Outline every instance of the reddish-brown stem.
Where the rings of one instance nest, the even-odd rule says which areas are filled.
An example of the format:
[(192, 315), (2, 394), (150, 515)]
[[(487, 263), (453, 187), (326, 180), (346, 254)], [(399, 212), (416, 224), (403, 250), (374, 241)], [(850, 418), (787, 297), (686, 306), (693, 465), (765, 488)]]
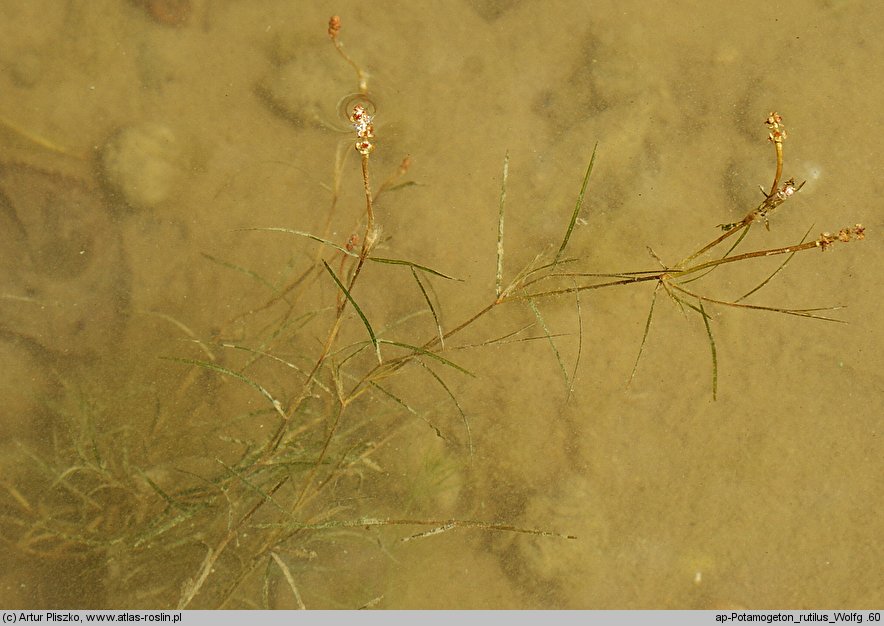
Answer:
[(776, 193), (782, 173), (783, 167), (783, 152), (782, 141), (773, 141), (776, 152), (776, 170), (774, 179), (770, 190), (767, 195), (768, 199)]
[(359, 92), (365, 95), (368, 91), (367, 82), (368, 74), (361, 69), (344, 50), (343, 45), (338, 37), (341, 27), (341, 22), (339, 16), (333, 16), (329, 22), (329, 26), (328, 33), (337, 51), (342, 57), (356, 72), (359, 85)]

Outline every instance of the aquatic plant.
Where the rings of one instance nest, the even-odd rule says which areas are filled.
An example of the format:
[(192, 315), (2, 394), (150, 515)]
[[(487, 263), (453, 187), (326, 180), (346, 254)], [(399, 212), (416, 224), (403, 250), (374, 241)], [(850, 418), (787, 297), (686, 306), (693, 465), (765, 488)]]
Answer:
[[(63, 400), (50, 406), (66, 427), (58, 432), (50, 458), (29, 448), (23, 452), (37, 470), (27, 486), (4, 480), (4, 535), (19, 551), (44, 558), (88, 559), (106, 569), (109, 605), (183, 608), (333, 605), (328, 599), (304, 598), (327, 569), (346, 580), (350, 569), (387, 567), (372, 560), (389, 545), (465, 530), (533, 535), (555, 541), (574, 539), (551, 518), (545, 528), (520, 527), (509, 520), (435, 513), (433, 506), (446, 507), (431, 494), (454, 484), (475, 453), (469, 408), (461, 402), (451, 379), (476, 375), (457, 358), (463, 351), (507, 343), (541, 341), (549, 344), (561, 371), (564, 393), (570, 396), (583, 350), (580, 298), (596, 290), (645, 284), (655, 285), (631, 377), (635, 376), (652, 324), (657, 295), (662, 292), (686, 314), (696, 315), (709, 341), (712, 397), (718, 394), (718, 349), (713, 332), (712, 306), (828, 320), (830, 307), (801, 309), (747, 302), (799, 253), (864, 238), (866, 230), (859, 224), (777, 247), (738, 251), (751, 227), (768, 222), (803, 187), (793, 179), (783, 180), (785, 128), (781, 115), (772, 112), (764, 121), (775, 153), (774, 180), (755, 207), (676, 263), (639, 271), (600, 272), (582, 268), (583, 260), (571, 255), (570, 243), (579, 220), (592, 220), (590, 181), (600, 149), (594, 147), (570, 213), (562, 215), (562, 236), (522, 268), (508, 272), (506, 226), (509, 155), (504, 155), (498, 207), (495, 280), (483, 305), (448, 324), (433, 288), (434, 281), (458, 281), (444, 269), (380, 253), (383, 233), (375, 208), (379, 198), (408, 189), (409, 158), (378, 186), (373, 175), (377, 109), (368, 86), (368, 75), (342, 47), (340, 18), (332, 17), (327, 28), (332, 44), (356, 74), (357, 92), (340, 100), (353, 134), (337, 158), (325, 232), (316, 233), (280, 225), (252, 227), (250, 236), (286, 235), (310, 247), (311, 257), (285, 286), (274, 285), (267, 300), (228, 320), (213, 337), (201, 337), (169, 316), (164, 317), (189, 336), (195, 355), (166, 355), (165, 363), (177, 378), (177, 403), (122, 430), (107, 428), (110, 413), (144, 410), (138, 392), (118, 393), (112, 402), (96, 403), (94, 394), (71, 385)], [(423, 475), (391, 485), (387, 473), (404, 455), (389, 449), (392, 441), (412, 433), (415, 423), (432, 440), (460, 453), (461, 464), (422, 450)], [(779, 267), (738, 298), (719, 297), (696, 285), (709, 274), (771, 256), (784, 258)], [(341, 179), (349, 176), (348, 155), (356, 152), (364, 206), (357, 225), (342, 242), (329, 235), (338, 204)], [(577, 357), (568, 364), (542, 311), (546, 300), (574, 298)], [(411, 282), (424, 308), (380, 323), (372, 312), (375, 300), (384, 298), (385, 280)], [(475, 342), (455, 343), (503, 306), (525, 306), (536, 321)], [(375, 605), (379, 589), (363, 582), (339, 601), (340, 606)], [(415, 370), (434, 386), (418, 396), (401, 374)], [(262, 285), (267, 282), (250, 269), (209, 257), (213, 261)], [(346, 544), (347, 563), (340, 562), (323, 547)], [(431, 333), (407, 324), (417, 316), (433, 320)], [(369, 265), (389, 270), (382, 278), (366, 276)], [(442, 402), (454, 420), (435, 417)], [(332, 288), (335, 296), (316, 304)]]

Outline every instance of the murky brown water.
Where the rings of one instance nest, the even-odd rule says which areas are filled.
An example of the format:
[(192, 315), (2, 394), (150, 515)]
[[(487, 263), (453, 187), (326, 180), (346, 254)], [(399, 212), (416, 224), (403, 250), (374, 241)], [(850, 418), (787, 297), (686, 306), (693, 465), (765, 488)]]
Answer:
[[(872, 607), (882, 604), (881, 443), (881, 211), (879, 87), (884, 9), (852, 2), (751, 3), (728, 9), (700, 5), (646, 9), (642, 3), (492, 2), (299, 5), (290, 3), (193, 0), (184, 25), (161, 24), (140, 2), (8, 1), (0, 1), (0, 210), (3, 284), (0, 305), (0, 560), (0, 605), (7, 607), (176, 607), (297, 607), (285, 568), (307, 607), (570, 608)], [(537, 303), (574, 388), (570, 399), (556, 355), (545, 338), (466, 350), (454, 348), (499, 337), (535, 321), (530, 308), (508, 303), (449, 341), (444, 356), (478, 375), (473, 379), (429, 357), (426, 368), (413, 364), (348, 406), (314, 478), (309, 476), (335, 418), (335, 388), (327, 368), (298, 413), (282, 455), (248, 473), (280, 421), (261, 390), (287, 404), (295, 399), (332, 326), (336, 288), (323, 268), (310, 272), (320, 251), (338, 273), (341, 256), (299, 236), (236, 229), (276, 226), (319, 234), (343, 246), (365, 212), (359, 163), (335, 114), (339, 99), (356, 90), (355, 74), (336, 54), (325, 32), (329, 15), (342, 15), (344, 48), (366, 69), (378, 109), (372, 175), (376, 191), (410, 154), (409, 187), (383, 193), (375, 209), (383, 231), (376, 255), (415, 261), (465, 280), (423, 277), (444, 329), (451, 329), (494, 299), (498, 203), (504, 154), (509, 151), (504, 278), (511, 278), (539, 252), (560, 242), (594, 144), (600, 147), (586, 207), (569, 245), (582, 272), (648, 269), (683, 258), (755, 206), (774, 171), (763, 119), (777, 109), (788, 127), (785, 175), (809, 182), (772, 219), (770, 232), (754, 227), (741, 250), (780, 247), (861, 221), (869, 240), (800, 254), (749, 302), (791, 308), (839, 305), (840, 324), (707, 304), (718, 359), (718, 399), (712, 401), (709, 343), (700, 317), (660, 294), (641, 362), (627, 389), (654, 289), (646, 284), (583, 293), (578, 304), (569, 296)], [(353, 295), (382, 339), (420, 345), (436, 332), (422, 295), (407, 267), (368, 264)], [(777, 263), (736, 263), (692, 288), (726, 299), (742, 295), (777, 268)], [(575, 540), (464, 528), (402, 543), (435, 525), (374, 525), (371, 520), (477, 520), (575, 535)], [(331, 359), (346, 387), (372, 368), (371, 349), (349, 359), (346, 349)], [(335, 348), (366, 341), (365, 326), (348, 316)], [(330, 213), (336, 154), (344, 154), (337, 207)]]

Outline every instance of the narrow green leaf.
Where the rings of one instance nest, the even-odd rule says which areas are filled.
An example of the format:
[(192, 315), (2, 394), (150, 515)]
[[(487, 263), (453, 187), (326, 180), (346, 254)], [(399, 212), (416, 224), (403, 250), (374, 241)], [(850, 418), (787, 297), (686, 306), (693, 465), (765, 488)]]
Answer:
[[(256, 356), (267, 358), (284, 365), (294, 370), (306, 378), (309, 375), (293, 363), (267, 352), (244, 346), (228, 343), (221, 343), (220, 346), (224, 348), (233, 349), (247, 352)], [(313, 383), (320, 387), (324, 392), (331, 394), (329, 388), (319, 380), (314, 379)]]
[[(490, 345), (510, 343), (510, 338), (515, 336), (534, 326), (536, 322), (533, 322), (518, 329), (509, 332), (504, 335), (478, 343), (472, 344), (465, 344), (452, 348), (455, 350), (462, 350), (482, 347)], [(529, 337), (525, 338), (512, 340), (512, 342), (517, 342), (535, 339), (538, 337)]]
[(566, 388), (570, 390), (571, 382), (563, 360), (556, 346), (551, 333), (539, 309), (534, 301), (530, 297), (527, 301), (535, 316), (540, 324), (557, 360), (565, 382)]
[(436, 325), (441, 348), (444, 349), (444, 336), (440, 322), (434, 306), (420, 278), (414, 268), (411, 269), (412, 274), (428, 306)]
[[(765, 286), (769, 281), (773, 279), (776, 274), (783, 270), (790, 261), (795, 256), (796, 252), (791, 252), (786, 258), (778, 267), (777, 269), (755, 287), (733, 302), (737, 303), (745, 299)], [(799, 245), (804, 243), (810, 233), (810, 229), (807, 230), (799, 243)]]
[[(580, 301), (580, 292), (575, 290), (575, 302), (578, 326), (578, 333), (577, 352), (574, 365), (571, 376), (571, 382), (569, 386), (568, 397), (569, 402), (572, 395), (582, 353), (583, 341), (583, 328), (582, 311)], [(575, 287), (576, 285), (576, 281), (574, 281)]]
[(441, 377), (425, 364), (420, 363), (440, 385), (451, 399), (462, 418), (466, 430), (470, 459), (470, 463), (472, 464), (474, 452), (473, 442), (470, 424), (468, 419), (464, 411), (456, 397)]
[(398, 259), (386, 258), (369, 256), (367, 260), (379, 263), (398, 265), (403, 265), (426, 272), (445, 279), (463, 282), (463, 279), (457, 278), (443, 273), (428, 267), (410, 261)]
[(286, 515), (292, 515), (289, 511), (273, 498), (272, 495), (260, 487), (254, 484), (241, 472), (234, 467), (229, 465), (220, 459), (216, 458), (216, 462), (223, 466), (231, 475), (237, 478), (247, 487), (252, 490), (266, 501), (271, 503), (279, 510)]
[(287, 419), (280, 402), (272, 396), (270, 392), (262, 386), (249, 378), (239, 373), (213, 363), (192, 359), (173, 357), (166, 357), (162, 356), (158, 358), (166, 360), (174, 361), (197, 366), (224, 374), (241, 381), (259, 391), (264, 397), (268, 399), (276, 411), (283, 419)]
[(504, 239), (504, 225), (506, 190), (506, 186), (508, 175), (509, 154), (506, 150), (503, 166), (502, 182), (499, 200), (498, 232), (497, 245), (496, 293), (496, 297), (499, 299), (503, 291), (502, 282), (504, 247), (503, 243)]
[[(722, 259), (728, 258), (734, 251), (748, 234), (751, 228), (751, 223), (744, 228), (737, 239), (725, 253), (719, 258)], [(716, 265), (698, 275), (688, 279), (679, 281), (679, 284), (687, 284), (699, 280), (713, 271), (720, 266)]]
[(395, 191), (414, 186), (419, 186), (422, 184), (415, 181), (409, 181), (405, 181), (401, 183), (396, 184), (386, 188), (386, 191)]
[(561, 257), (568, 243), (582, 207), (590, 176), (593, 169), (597, 153), (598, 142), (596, 142), (589, 164), (587, 168), (577, 200), (565, 235), (559, 250), (556, 255), (556, 262)]
[(185, 508), (169, 495), (144, 472), (139, 468), (135, 467), (134, 469), (137, 474), (148, 483), (149, 486), (164, 500), (172, 507), (179, 510), (185, 510)]
[(408, 411), (408, 412), (424, 421), (427, 425), (433, 429), (438, 437), (446, 441), (448, 440), (442, 433), (441, 429), (400, 398), (385, 388), (374, 382), (370, 382), (371, 386), (381, 392)]
[(476, 376), (469, 371), (453, 362), (440, 356), (439, 354), (432, 352), (420, 347), (404, 343), (381, 339), (380, 343), (392, 345), (413, 351), (414, 352), (434, 359), (446, 365), (472, 377)]
[(342, 291), (347, 299), (353, 306), (366, 328), (372, 343), (375, 348), (376, 355), (379, 363), (382, 363), (382, 359), (378, 340), (368, 320), (347, 289), (335, 274), (326, 261), (322, 260), (323, 264), (328, 272), (332, 277), (335, 282)]
[(699, 308), (707, 333), (710, 345), (712, 360), (712, 388), (713, 400), (717, 400), (717, 378), (718, 374), (717, 367), (717, 356), (715, 343), (709, 322), (709, 316), (705, 311), (702, 300), (698, 300)]
[(635, 376), (640, 359), (648, 336), (655, 304), (659, 288), (661, 283), (658, 283), (654, 291), (649, 311), (644, 330), (637, 357), (633, 368), (627, 383), (627, 387), (630, 385)]
[(207, 507), (207, 505), (196, 505), (179, 510), (179, 513), (173, 517), (169, 518), (156, 517), (150, 522), (145, 530), (137, 534), (133, 538), (133, 547), (137, 548), (149, 542), (193, 517), (197, 513), (201, 510)]
[(342, 528), (365, 528), (377, 526), (437, 526), (438, 528), (404, 538), (400, 541), (407, 541), (436, 534), (457, 528), (479, 529), (487, 531), (519, 533), (573, 540), (576, 536), (562, 534), (546, 530), (520, 527), (478, 520), (456, 519), (443, 520), (371, 518), (364, 518), (348, 520), (331, 520), (315, 523), (295, 522), (291, 521), (262, 523), (254, 523), (253, 528), (283, 528), (291, 530), (324, 530)]
[(307, 232), (279, 227), (262, 227), (258, 228), (246, 228), (234, 229), (238, 231), (255, 231), (278, 232), (286, 233), (308, 238), (315, 241), (319, 242), (334, 248), (341, 252), (350, 256), (358, 257), (358, 253), (349, 251), (336, 243), (317, 236)]
[(273, 284), (255, 272), (244, 267), (219, 259), (204, 252), (200, 252), (201, 255), (208, 260), (221, 266), (241, 273), (245, 275), (275, 292), (277, 288)]
[(167, 314), (155, 311), (147, 310), (143, 310), (138, 312), (148, 315), (154, 316), (172, 324), (184, 332), (191, 337), (193, 342), (197, 344), (200, 349), (204, 352), (211, 361), (217, 360), (207, 343), (202, 340), (188, 327), (182, 322)]

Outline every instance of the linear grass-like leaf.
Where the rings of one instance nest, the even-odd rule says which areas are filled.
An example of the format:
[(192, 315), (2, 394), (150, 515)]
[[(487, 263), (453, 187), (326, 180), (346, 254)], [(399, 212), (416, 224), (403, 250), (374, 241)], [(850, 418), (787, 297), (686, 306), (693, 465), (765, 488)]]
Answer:
[[(723, 259), (728, 258), (740, 244), (748, 234), (751, 228), (751, 223), (745, 228), (744, 228), (737, 239), (725, 253), (719, 258)], [(694, 277), (681, 281), (680, 284), (687, 284), (694, 281), (699, 280), (710, 273), (719, 266), (714, 266)]]
[(506, 186), (508, 175), (509, 154), (506, 150), (503, 166), (503, 170), (501, 190), (499, 198), (499, 208), (498, 223), (496, 281), (496, 297), (500, 299), (503, 289), (502, 282), (504, 247), (504, 225), (506, 190)]
[(476, 529), (488, 531), (517, 533), (572, 540), (578, 537), (540, 529), (528, 528), (477, 520), (459, 519), (439, 520), (417, 519), (364, 518), (350, 520), (331, 520), (315, 523), (285, 522), (279, 523), (257, 523), (252, 526), (258, 528), (284, 528), (294, 530), (324, 530), (342, 528), (365, 528), (377, 526), (427, 526), (440, 527), (441, 531), (436, 529), (401, 539), (407, 541), (457, 528), (464, 529)]
[[(787, 309), (779, 307), (746, 304), (733, 301), (726, 301), (698, 295), (687, 290), (677, 285), (673, 285), (674, 288), (692, 297), (696, 298), (700, 301), (736, 308), (765, 311), (814, 319), (839, 323), (847, 323), (843, 320), (814, 314), (819, 311), (830, 311), (845, 308), (845, 306), (840, 306), (819, 307), (804, 309)], [(691, 305), (685, 302), (689, 306), (694, 309), (699, 311), (696, 306)]]
[(249, 269), (215, 257), (203, 252), (199, 253), (205, 258), (210, 261), (225, 268), (241, 273), (256, 281), (257, 282), (275, 292), (277, 288), (272, 283), (253, 271)]
[(421, 186), (421, 183), (414, 181), (409, 180), (404, 182), (389, 186), (384, 190), (389, 192), (395, 191), (414, 186)]
[(490, 340), (476, 344), (467, 344), (456, 346), (450, 350), (462, 350), (473, 349), (490, 345), (504, 345), (524, 342), (545, 340), (548, 341), (549, 337), (556, 338), (569, 336), (569, 333), (555, 333), (548, 336), (544, 335), (539, 335), (513, 339), (502, 339)]
[(154, 518), (143, 531), (137, 534), (133, 538), (132, 546), (136, 548), (141, 546), (153, 540), (184, 522), (190, 519), (207, 506), (196, 505), (183, 509), (179, 508), (178, 514), (172, 517), (166, 519), (160, 518)]
[(804, 309), (787, 309), (783, 308), (758, 305), (751, 305), (734, 302), (722, 301), (704, 297), (704, 301), (731, 307), (774, 312), (777, 313), (839, 323), (847, 323), (843, 320), (814, 314), (818, 311), (832, 311), (847, 308), (842, 305)]
[(302, 610), (307, 610), (296, 584), (294, 578), (287, 565), (275, 552), (271, 552), (270, 555), (282, 572), (292, 592), (299, 609)]
[[(308, 376), (306, 372), (293, 363), (265, 351), (230, 343), (221, 343), (220, 347), (243, 351), (261, 357), (267, 358), (294, 370), (300, 374), (305, 378)], [(314, 378), (313, 383), (320, 387), (325, 392), (331, 394), (330, 390), (324, 383)]]
[(413, 415), (424, 421), (427, 425), (433, 429), (438, 437), (446, 441), (448, 440), (442, 433), (441, 429), (400, 398), (385, 388), (374, 382), (370, 382), (371, 386), (384, 394), (395, 402), (400, 405), (406, 410)]
[(435, 322), (440, 342), (440, 347), (444, 350), (444, 336), (440, 322), (434, 306), (423, 284), (414, 268), (411, 269), (412, 274), (426, 302)]
[(575, 359), (574, 367), (571, 376), (571, 380), (568, 391), (568, 400), (569, 402), (572, 395), (582, 353), (583, 341), (583, 328), (582, 311), (580, 301), (580, 292), (575, 290), (575, 303), (578, 326), (578, 332), (577, 353)]
[(415, 353), (430, 357), (471, 377), (475, 378), (475, 374), (436, 353), (427, 350), (418, 346), (389, 340), (385, 340), (381, 339), (380, 343), (392, 345), (413, 351)]
[(456, 397), (441, 377), (428, 366), (421, 362), (422, 365), (440, 385), (451, 399), (459, 413), (464, 424), (467, 436), (469, 454), (470, 456), (470, 465), (473, 461), (474, 449), (471, 429), (469, 421), (464, 411)]
[(445, 279), (463, 282), (463, 279), (457, 278), (443, 273), (423, 265), (418, 264), (407, 260), (378, 257), (369, 256), (368, 260), (373, 262), (387, 264), (410, 266), (413, 269), (417, 269), (422, 271)]
[(304, 237), (332, 247), (341, 252), (350, 256), (358, 257), (358, 253), (350, 251), (334, 242), (312, 234), (308, 232), (295, 230), (281, 227), (255, 227), (251, 228), (246, 228), (234, 229), (238, 231), (253, 231), (280, 232)]
[(168, 314), (150, 310), (144, 310), (139, 312), (159, 318), (172, 324), (190, 336), (193, 342), (197, 344), (200, 349), (207, 355), (210, 360), (215, 361), (216, 357), (205, 342), (198, 337), (188, 326)]
[(144, 472), (139, 468), (135, 468), (137, 474), (148, 483), (148, 485), (170, 506), (179, 510), (183, 510), (186, 508), (180, 504), (160, 487)]
[(339, 279), (326, 261), (322, 260), (323, 264), (328, 272), (332, 277), (335, 282), (344, 294), (347, 299), (353, 306), (366, 328), (371, 340), (372, 344), (375, 348), (376, 355), (379, 363), (383, 363), (381, 355), (379, 342), (368, 320), (347, 289)]
[[(693, 296), (698, 300), (696, 305), (680, 297), (667, 288), (666, 290), (669, 295), (679, 306), (684, 312), (684, 307), (690, 308), (702, 317), (707, 334), (709, 340), (712, 360), (712, 382), (713, 400), (717, 400), (717, 381), (718, 377), (717, 360), (717, 353), (714, 338), (711, 331), (710, 321), (711, 317), (705, 310), (703, 304), (703, 300), (710, 301), (700, 296)], [(690, 294), (690, 292), (684, 292)]]
[(515, 330), (509, 332), (501, 336), (475, 344), (465, 344), (457, 347), (454, 349), (467, 349), (471, 348), (482, 347), (499, 343), (506, 343), (510, 338), (514, 337), (531, 328), (535, 325), (534, 321)]
[(705, 311), (702, 300), (698, 300), (699, 311), (703, 319), (710, 345), (712, 361), (712, 388), (713, 400), (717, 400), (717, 384), (718, 378), (717, 357), (716, 346), (709, 322), (709, 316)]
[(268, 492), (253, 483), (235, 467), (229, 465), (220, 459), (216, 458), (215, 460), (226, 469), (233, 476), (237, 478), (247, 487), (252, 490), (264, 500), (271, 503), (280, 511), (286, 515), (291, 515), (288, 509), (283, 506)]
[(551, 333), (539, 309), (536, 304), (532, 299), (528, 298), (527, 301), (530, 307), (541, 327), (553, 351), (563, 376), (565, 382), (566, 388), (570, 390), (571, 386), (571, 382), (561, 355), (556, 346)]
[(276, 411), (283, 419), (287, 419), (280, 402), (272, 396), (270, 392), (262, 386), (251, 379), (239, 373), (216, 364), (199, 360), (175, 357), (158, 357), (162, 359), (179, 362), (196, 366), (221, 373), (241, 381), (259, 391), (264, 397), (268, 399)]
[[(752, 289), (733, 302), (737, 303), (747, 298), (765, 286), (769, 281), (773, 279), (775, 275), (782, 271), (795, 255), (798, 252), (791, 252), (785, 259), (771, 274)], [(804, 243), (813, 227), (812, 225), (806, 232), (799, 243), (799, 245)]]
[(643, 350), (648, 336), (657, 295), (660, 287), (660, 283), (658, 283), (654, 291), (650, 307), (644, 330), (639, 349), (638, 354), (631, 373), (627, 383), (627, 387), (630, 385), (635, 376)]
[(513, 290), (524, 286), (526, 277), (530, 275), (536, 271), (538, 262), (546, 255), (546, 251), (542, 251), (536, 255), (532, 261), (516, 274), (515, 278), (511, 281), (507, 287), (503, 288), (501, 296), (497, 296), (497, 301), (500, 302), (509, 297)]
[(582, 207), (590, 176), (593, 169), (597, 153), (598, 142), (595, 143), (592, 155), (583, 180), (581, 188), (564, 237), (561, 245), (556, 255), (555, 260), (557, 262), (563, 253), (568, 243)]

